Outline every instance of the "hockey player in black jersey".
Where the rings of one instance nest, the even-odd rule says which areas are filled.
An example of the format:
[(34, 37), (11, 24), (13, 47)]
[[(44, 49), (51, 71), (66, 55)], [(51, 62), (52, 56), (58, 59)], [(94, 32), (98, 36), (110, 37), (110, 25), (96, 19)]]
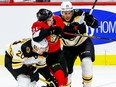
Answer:
[[(92, 78), (93, 78), (92, 66), (92, 62), (94, 62), (95, 58), (94, 50), (94, 46), (90, 38), (84, 37), (81, 35), (87, 35), (86, 28), (86, 26), (94, 28), (97, 28), (98, 26), (98, 21), (91, 15), (87, 12), (85, 12), (80, 9), (73, 9), (72, 3), (68, 1), (64, 1), (63, 3), (62, 1), (60, 15), (63, 20), (65, 24), (65, 27), (63, 31), (64, 33), (62, 35), (61, 41), (63, 45), (63, 53), (66, 59), (68, 67), (68, 81), (69, 85), (71, 82), (71, 78), (73, 71), (73, 66), (75, 61), (78, 55), (80, 57), (81, 63), (82, 73), (83, 83), (83, 87), (91, 87)], [(73, 34), (77, 34), (81, 36), (70, 35), (65, 33), (65, 32), (71, 33)], [(78, 75), (78, 72), (77, 73)]]
[(48, 49), (48, 43), (46, 39), (44, 39), (40, 42), (36, 42), (31, 39), (22, 39), (24, 40), (15, 41), (14, 43), (10, 44), (10, 45), (6, 51), (5, 52), (5, 66), (17, 81), (18, 85), (17, 87), (35, 87), (36, 83), (39, 79), (39, 73), (43, 75), (47, 81), (51, 82), (51, 84), (49, 85), (47, 85), (47, 87), (51, 87), (52, 84), (52, 87), (57, 87), (57, 83), (53, 76), (51, 74), (47, 66), (46, 61)]

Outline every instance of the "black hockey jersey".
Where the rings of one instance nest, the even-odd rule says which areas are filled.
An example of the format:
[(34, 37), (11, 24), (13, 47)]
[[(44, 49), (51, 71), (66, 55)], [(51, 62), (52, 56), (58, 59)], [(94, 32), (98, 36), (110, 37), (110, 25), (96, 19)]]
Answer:
[[(81, 36), (74, 36), (65, 34), (65, 33), (62, 35), (61, 42), (64, 46), (77, 46), (83, 43), (87, 38), (88, 37), (83, 37), (82, 35), (88, 36), (87, 35), (89, 34), (86, 32), (88, 28), (87, 27), (85, 20), (84, 21), (85, 16), (85, 12), (81, 11), (83, 10), (78, 9), (74, 9), (73, 14), (73, 15), (70, 21), (67, 21), (63, 18), (62, 18), (65, 24), (65, 27), (63, 31), (66, 32), (74, 34), (77, 34)], [(72, 24), (76, 23), (77, 29), (76, 29), (74, 25)], [(60, 16), (62, 17), (61, 14)]]
[[(38, 53), (33, 52), (33, 50), (31, 44), (31, 40), (29, 37), (28, 39), (24, 39), (22, 40), (16, 41), (11, 44), (10, 45), (6, 51), (8, 54), (10, 58), (9, 57), (8, 60), (9, 61), (9, 58), (11, 62), (9, 62), (7, 63), (11, 63), (12, 64), (12, 68), (14, 69), (18, 69), (18, 68), (22, 67), (23, 63), (23, 61), (25, 58), (29, 58), (34, 57), (35, 59), (39, 58), (41, 62), (39, 62), (41, 66), (42, 64), (42, 63), (46, 65), (46, 57), (47, 55), (46, 54), (40, 55), (36, 54)], [(7, 61), (7, 60), (6, 58), (6, 63)]]

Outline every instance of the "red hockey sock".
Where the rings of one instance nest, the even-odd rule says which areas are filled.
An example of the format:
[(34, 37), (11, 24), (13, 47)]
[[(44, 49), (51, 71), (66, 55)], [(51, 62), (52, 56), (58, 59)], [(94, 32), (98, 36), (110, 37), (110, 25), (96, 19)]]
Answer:
[(66, 83), (64, 83), (65, 81), (64, 72), (62, 70), (58, 70), (53, 74), (56, 79), (58, 82), (59, 87), (60, 86), (62, 86)]
[(66, 85), (68, 81), (68, 77), (65, 77), (64, 80), (64, 85), (63, 83), (64, 87)]

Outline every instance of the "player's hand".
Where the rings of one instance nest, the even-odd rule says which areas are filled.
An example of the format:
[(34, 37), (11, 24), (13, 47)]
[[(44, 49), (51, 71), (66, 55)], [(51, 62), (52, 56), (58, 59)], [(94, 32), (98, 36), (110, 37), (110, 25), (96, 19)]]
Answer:
[(32, 81), (35, 81), (33, 80), (38, 81), (39, 77), (38, 70), (36, 67), (30, 66), (29, 67), (28, 73)]
[(80, 24), (78, 26), (78, 34), (82, 34), (86, 33), (86, 27), (84, 23)]
[(94, 17), (87, 12), (85, 12), (85, 18), (84, 19), (86, 23), (88, 26), (92, 26), (95, 20)]
[(77, 22), (74, 22), (70, 23), (66, 26), (69, 26), (74, 27), (79, 25), (79, 23)]
[(77, 32), (79, 23), (77, 22), (74, 22), (67, 24), (64, 29), (65, 32), (76, 33)]
[(52, 32), (52, 34), (58, 35), (62, 34), (63, 31), (61, 30), (63, 29), (58, 26), (53, 26), (51, 30)]
[(98, 26), (98, 21), (91, 15), (87, 12), (85, 12), (85, 18), (84, 19), (87, 25), (93, 28), (97, 28)]

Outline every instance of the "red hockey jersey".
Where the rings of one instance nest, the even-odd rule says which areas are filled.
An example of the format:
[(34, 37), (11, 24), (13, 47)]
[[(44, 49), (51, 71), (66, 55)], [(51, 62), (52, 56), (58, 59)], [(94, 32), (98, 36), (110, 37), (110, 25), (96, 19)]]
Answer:
[[(32, 28), (32, 37), (38, 37), (39, 36), (41, 31), (44, 30), (50, 29), (50, 28), (45, 22), (39, 21), (35, 21), (37, 22), (33, 23)], [(49, 36), (44, 37), (48, 40), (49, 48), (48, 52), (51, 53), (49, 52), (54, 52), (60, 49), (61, 47), (60, 43), (60, 39), (58, 37), (57, 39), (53, 44), (50, 39), (51, 39), (51, 35), (47, 35)], [(63, 29), (64, 28), (64, 24), (62, 20), (59, 16), (53, 16), (53, 18), (54, 22), (52, 26), (57, 26)], [(38, 39), (45, 35), (46, 33), (43, 32), (43, 35), (40, 37)]]

